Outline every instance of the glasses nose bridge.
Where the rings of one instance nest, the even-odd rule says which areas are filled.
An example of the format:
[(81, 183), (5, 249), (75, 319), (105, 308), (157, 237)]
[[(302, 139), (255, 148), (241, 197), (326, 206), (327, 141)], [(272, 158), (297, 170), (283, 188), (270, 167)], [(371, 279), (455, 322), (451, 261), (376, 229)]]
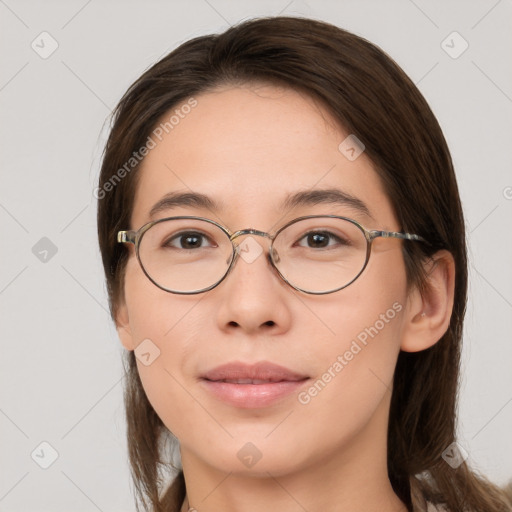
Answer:
[(260, 236), (266, 238), (270, 240), (270, 245), (268, 249), (268, 257), (270, 261), (273, 266), (279, 261), (279, 257), (273, 248), (273, 244), (275, 237), (268, 233), (252, 228), (247, 229), (239, 230), (230, 235), (230, 239), (233, 245), (234, 250), (237, 256), (242, 248), (242, 242), (235, 246), (234, 240), (239, 237), (245, 235), (251, 235)]
[(230, 239), (232, 242), (237, 238), (240, 236), (245, 235), (252, 235), (261, 236), (267, 238), (272, 242), (274, 238), (273, 236), (268, 233), (258, 230), (252, 228), (248, 228), (248, 229), (239, 230), (234, 233), (230, 235)]

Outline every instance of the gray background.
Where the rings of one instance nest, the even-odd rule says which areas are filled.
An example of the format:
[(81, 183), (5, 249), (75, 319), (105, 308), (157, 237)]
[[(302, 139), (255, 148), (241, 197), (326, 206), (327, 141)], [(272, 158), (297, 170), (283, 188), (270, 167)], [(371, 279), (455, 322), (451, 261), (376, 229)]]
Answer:
[[(260, 15), (303, 15), (325, 20), (363, 36), (385, 49), (419, 86), (440, 121), (454, 158), (468, 227), (471, 279), (463, 358), (463, 378), (460, 396), (459, 439), (472, 464), (500, 484), (512, 477), (512, 343), (512, 237), (511, 115), (512, 111), (511, 0), (441, 1), (246, 1), (204, 0), (170, 1), (46, 1), (0, 0), (1, 64), (0, 68), (1, 148), (0, 216), (2, 240), (0, 275), (1, 339), (0, 398), (0, 511), (134, 511), (126, 452), (122, 386), (121, 345), (109, 316), (96, 236), (94, 191), (107, 127), (106, 118), (127, 87), (150, 65), (179, 44), (194, 36), (223, 30), (239, 20)], [(32, 42), (48, 52), (51, 40), (38, 37), (45, 30), (59, 43), (56, 51), (44, 60), (31, 46)], [(467, 50), (455, 59), (464, 41), (448, 36), (455, 30), (470, 44)], [(40, 444), (47, 441), (59, 456), (47, 470), (39, 466), (51, 462), (52, 448)]]

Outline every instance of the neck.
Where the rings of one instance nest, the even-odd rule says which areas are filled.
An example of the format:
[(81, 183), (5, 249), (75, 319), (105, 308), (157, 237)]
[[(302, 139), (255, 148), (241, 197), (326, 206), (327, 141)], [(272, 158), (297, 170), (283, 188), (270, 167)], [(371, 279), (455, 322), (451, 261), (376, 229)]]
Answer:
[[(296, 511), (298, 506), (304, 510), (342, 510), (346, 512), (358, 511), (363, 512), (373, 511), (384, 512), (408, 512), (408, 508), (405, 505), (390, 488), (387, 493), (382, 492), (375, 496), (378, 500), (373, 500), (373, 504), (369, 505), (367, 500), (363, 500), (356, 506), (349, 508), (339, 504), (346, 502), (342, 499), (339, 499), (333, 508), (326, 508), (325, 500), (319, 497), (318, 501), (320, 504), (317, 509), (311, 505), (305, 506), (292, 496), (290, 501), (294, 501), (295, 506), (290, 509)], [(214, 512), (218, 510), (246, 510), (244, 509), (237, 509), (233, 507), (226, 508), (220, 507), (212, 508), (211, 504), (207, 505), (205, 504), (199, 508), (191, 506), (187, 495), (184, 500), (180, 512)], [(262, 510), (273, 510), (274, 506), (270, 504)], [(281, 501), (276, 499), (273, 503), (278, 505), (281, 511)], [(259, 506), (254, 510), (260, 510)]]
[[(407, 512), (408, 510), (404, 503), (395, 494), (390, 485), (369, 486), (367, 481), (364, 485), (368, 494), (359, 496), (359, 501), (354, 503), (355, 495), (348, 497), (342, 488), (336, 491), (337, 499), (333, 500), (320, 494), (316, 497), (317, 509), (312, 501), (306, 505), (292, 494), (282, 483), (283, 479), (276, 479), (274, 487), (279, 487), (280, 491), (267, 500), (265, 505), (261, 499), (257, 500), (258, 505), (249, 504), (247, 508), (239, 508), (240, 505), (232, 503), (248, 503), (248, 500), (241, 499), (239, 490), (232, 497), (232, 502), (230, 506), (217, 505), (199, 499), (199, 505), (192, 506), (187, 495), (179, 512), (207, 512), (245, 510), (251, 511), (262, 510), (272, 510), (278, 507), (280, 511), (314, 510), (339, 510), (345, 512), (366, 512), (370, 511), (387, 512)], [(254, 496), (260, 496), (259, 490), (248, 492), (249, 502), (254, 500)]]

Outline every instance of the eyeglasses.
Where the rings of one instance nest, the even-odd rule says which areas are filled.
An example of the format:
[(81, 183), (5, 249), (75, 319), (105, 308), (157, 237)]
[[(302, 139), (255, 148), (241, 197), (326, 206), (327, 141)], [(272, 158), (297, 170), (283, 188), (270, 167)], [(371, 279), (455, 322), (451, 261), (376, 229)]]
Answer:
[(119, 231), (117, 237), (118, 243), (134, 243), (140, 266), (148, 278), (158, 287), (168, 292), (178, 294), (196, 294), (211, 290), (224, 280), (234, 266), (239, 255), (249, 264), (263, 252), (261, 245), (252, 237), (235, 246), (234, 240), (243, 235), (254, 235), (271, 239), (268, 260), (281, 278), (294, 289), (310, 294), (326, 294), (338, 291), (350, 285), (361, 275), (369, 260), (372, 242), (379, 237), (388, 237), (429, 243), (421, 236), (407, 233), (375, 230), (368, 230), (356, 221), (348, 218), (332, 215), (311, 215), (297, 218), (280, 228), (274, 235), (253, 229), (245, 229), (234, 232), (210, 219), (192, 216), (182, 216), (166, 218), (147, 223), (137, 231)]

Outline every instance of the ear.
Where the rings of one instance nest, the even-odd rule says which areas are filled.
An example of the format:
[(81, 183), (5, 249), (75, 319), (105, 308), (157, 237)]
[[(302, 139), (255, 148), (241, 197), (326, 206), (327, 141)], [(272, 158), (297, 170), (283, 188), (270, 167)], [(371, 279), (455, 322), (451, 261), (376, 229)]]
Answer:
[(125, 349), (130, 351), (136, 348), (134, 344), (129, 321), (129, 315), (128, 308), (124, 300), (122, 300), (117, 309), (115, 321), (116, 325), (116, 329), (121, 342)]
[(423, 294), (415, 287), (408, 296), (404, 320), (404, 329), (402, 335), (401, 350), (408, 352), (415, 352), (427, 349), (439, 341), (448, 329), (453, 307), (455, 279), (455, 264), (452, 254), (444, 249), (434, 254), (425, 265), (427, 273), (425, 290)]

